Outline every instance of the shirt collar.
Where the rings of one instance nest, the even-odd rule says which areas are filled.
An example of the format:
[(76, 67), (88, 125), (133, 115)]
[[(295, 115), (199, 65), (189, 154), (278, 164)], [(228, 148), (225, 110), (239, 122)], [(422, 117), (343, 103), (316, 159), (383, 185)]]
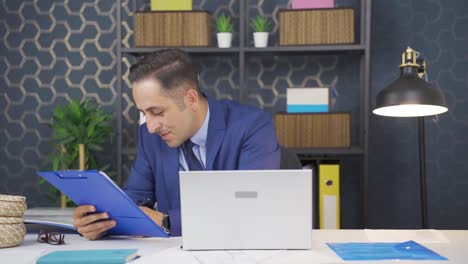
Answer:
[(196, 144), (202, 147), (205, 147), (206, 145), (208, 129), (209, 118), (210, 116), (210, 111), (208, 101), (207, 103), (207, 113), (206, 115), (203, 123), (199, 130), (191, 137), (191, 141)]

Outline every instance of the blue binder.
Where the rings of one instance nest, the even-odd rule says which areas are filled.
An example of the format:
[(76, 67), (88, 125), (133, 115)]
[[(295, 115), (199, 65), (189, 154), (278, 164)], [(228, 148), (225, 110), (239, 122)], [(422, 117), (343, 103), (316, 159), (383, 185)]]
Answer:
[(96, 170), (68, 170), (66, 171), (48, 171), (38, 172), (39, 175), (65, 194), (78, 205), (94, 205), (96, 208), (96, 212), (108, 212), (110, 218), (116, 220), (116, 226), (108, 231), (108, 235), (122, 235), (137, 236), (160, 237), (169, 237), (167, 233), (155, 223), (104, 173)]

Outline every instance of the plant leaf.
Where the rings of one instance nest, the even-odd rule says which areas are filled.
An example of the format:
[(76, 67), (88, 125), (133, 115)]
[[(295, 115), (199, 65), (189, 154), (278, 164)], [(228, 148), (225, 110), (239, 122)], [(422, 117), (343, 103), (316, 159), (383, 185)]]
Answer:
[[(71, 169), (78, 169), (78, 143), (86, 143), (86, 167), (99, 168), (98, 163), (94, 154), (95, 152), (103, 150), (103, 144), (112, 140), (113, 132), (111, 126), (112, 115), (106, 113), (94, 102), (92, 98), (87, 98), (80, 103), (78, 100), (73, 99), (67, 104), (63, 106), (56, 106), (52, 114), (52, 123), (50, 126), (53, 130), (53, 134), (50, 141), (52, 147), (52, 151), (45, 160), (48, 168), (52, 167), (52, 170)], [(55, 202), (59, 200), (60, 192), (51, 185), (47, 195)]]
[(223, 14), (219, 16), (216, 22), (217, 28), (219, 33), (228, 32), (232, 32), (233, 26), (230, 16), (226, 16)]
[(54, 171), (58, 170), (59, 164), (59, 159), (57, 156), (53, 161), (53, 169)]

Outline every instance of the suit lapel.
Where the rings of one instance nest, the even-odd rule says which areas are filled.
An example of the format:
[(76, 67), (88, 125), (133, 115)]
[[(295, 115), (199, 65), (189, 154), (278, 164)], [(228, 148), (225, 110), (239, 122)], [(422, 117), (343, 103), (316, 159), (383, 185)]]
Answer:
[[(207, 159), (206, 170), (213, 170), (213, 164), (216, 156), (223, 141), (226, 128), (226, 122), (224, 118), (224, 107), (215, 100), (207, 96), (210, 109), (210, 118), (208, 126), (207, 145)], [(177, 148), (171, 148), (163, 141), (161, 141), (163, 174), (166, 188), (170, 197), (169, 201), (171, 208), (180, 208), (180, 197), (179, 174), (180, 165), (179, 162), (179, 154)]]
[(214, 160), (216, 156), (223, 141), (224, 136), (226, 128), (226, 122), (224, 118), (224, 107), (218, 102), (210, 97), (206, 96), (208, 101), (210, 110), (210, 118), (208, 126), (207, 142), (206, 165), (206, 170), (213, 170), (213, 166)]
[(180, 202), (179, 195), (180, 191), (179, 182), (179, 167), (180, 169), (178, 150), (177, 148), (171, 148), (163, 141), (161, 141), (161, 148), (163, 149), (162, 156), (163, 162), (161, 163), (163, 167), (163, 173), (167, 192), (170, 197), (169, 201), (171, 208), (180, 208)]

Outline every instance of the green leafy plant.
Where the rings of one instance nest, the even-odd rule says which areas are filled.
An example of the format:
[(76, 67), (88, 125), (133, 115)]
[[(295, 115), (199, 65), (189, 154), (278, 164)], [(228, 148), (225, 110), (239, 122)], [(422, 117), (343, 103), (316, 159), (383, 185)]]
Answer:
[(231, 21), (231, 17), (230, 16), (226, 16), (223, 14), (220, 16), (219, 16), (216, 22), (218, 32), (221, 33), (232, 32), (233, 28), (233, 25)]
[[(113, 133), (110, 126), (111, 115), (105, 113), (94, 103), (89, 98), (81, 103), (75, 100), (71, 100), (70, 104), (63, 106), (59, 106), (54, 109), (52, 126), (54, 133), (51, 140), (53, 151), (49, 156), (47, 160), (47, 164), (52, 165), (52, 170), (79, 169), (79, 144), (84, 144), (85, 148), (85, 167), (91, 169), (98, 169), (98, 162), (97, 163), (95, 152), (103, 150), (102, 144), (112, 141)], [(50, 186), (48, 196), (55, 201), (61, 193), (52, 186)], [(106, 165), (98, 170), (106, 171), (111, 165)], [(40, 184), (46, 183), (45, 179), (41, 179)], [(67, 205), (74, 204), (70, 201), (67, 201)]]
[(255, 33), (256, 32), (269, 32), (271, 28), (271, 23), (267, 17), (261, 16), (257, 16), (251, 19), (251, 26)]

